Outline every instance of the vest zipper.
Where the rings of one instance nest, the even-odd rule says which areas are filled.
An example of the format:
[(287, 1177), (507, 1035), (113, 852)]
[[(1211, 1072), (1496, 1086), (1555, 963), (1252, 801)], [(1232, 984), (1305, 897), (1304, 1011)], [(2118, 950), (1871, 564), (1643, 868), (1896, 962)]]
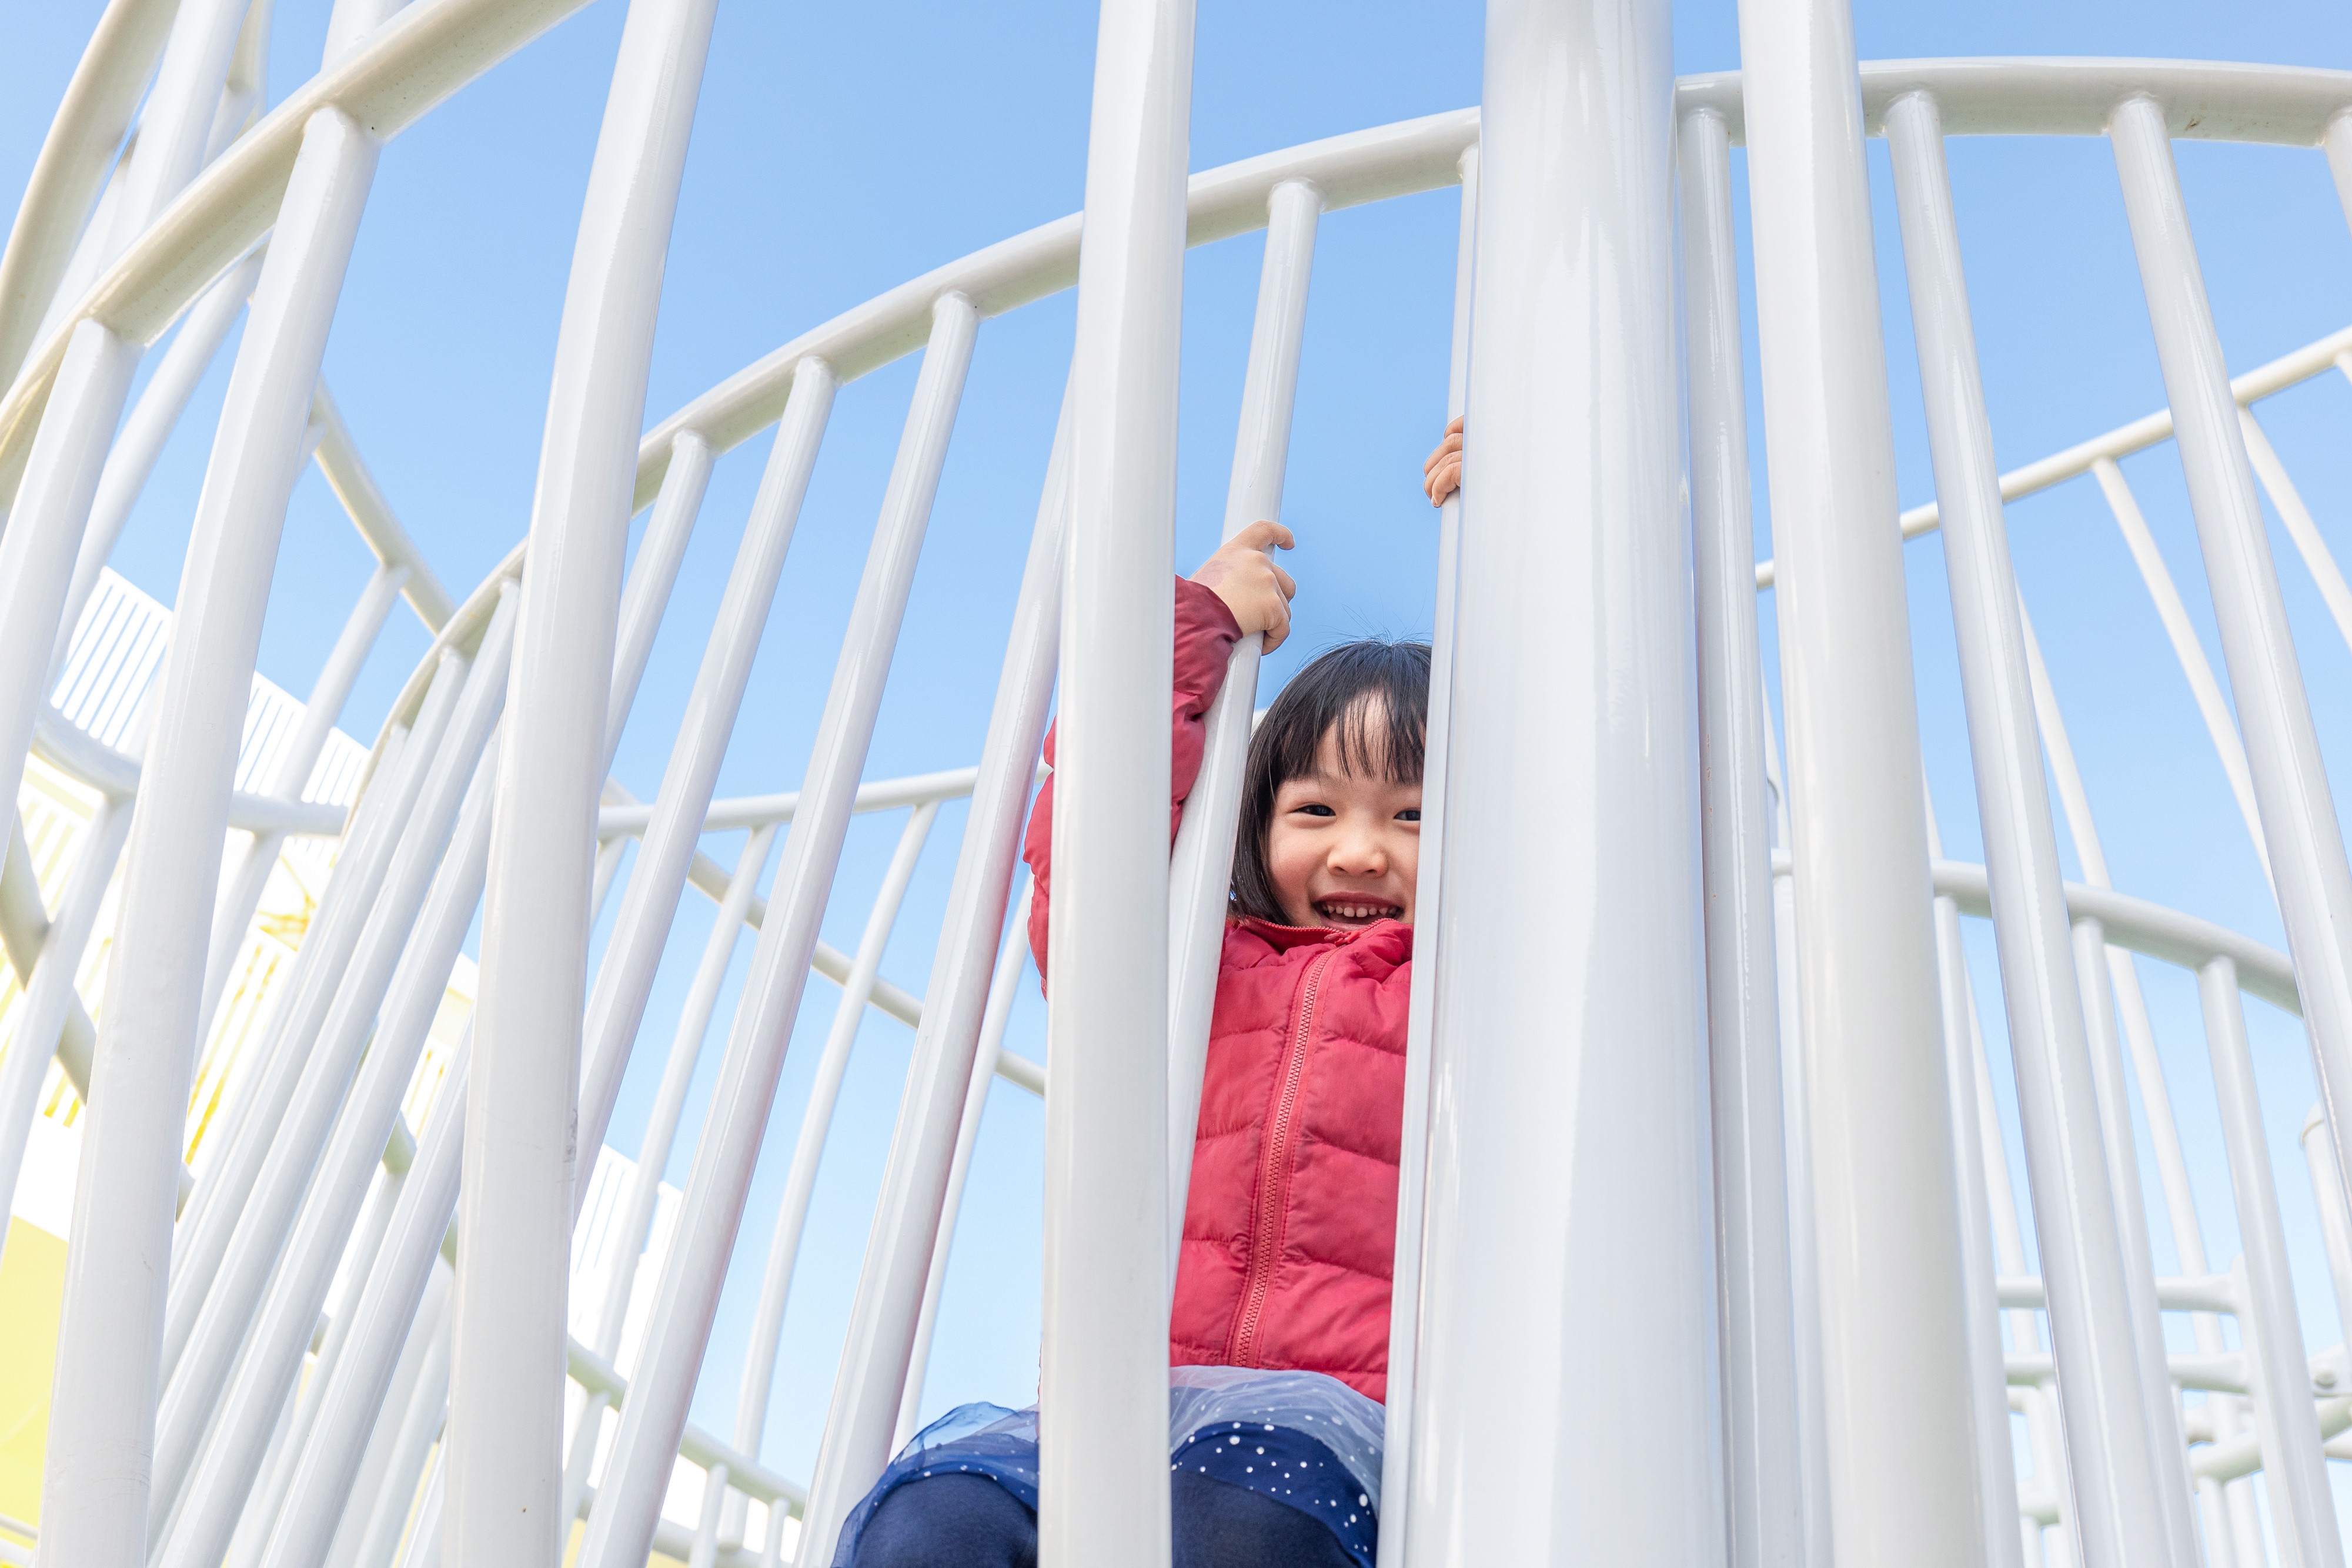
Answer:
[(1321, 980), (1346, 938), (1311, 961), (1304, 978), (1298, 1020), (1286, 1049), (1281, 1085), (1264, 1145), (1252, 1235), (1251, 1259), (1242, 1308), (1228, 1350), (1227, 1364), (1255, 1366), (1255, 1341), (1277, 1264), (1297, 1110)]

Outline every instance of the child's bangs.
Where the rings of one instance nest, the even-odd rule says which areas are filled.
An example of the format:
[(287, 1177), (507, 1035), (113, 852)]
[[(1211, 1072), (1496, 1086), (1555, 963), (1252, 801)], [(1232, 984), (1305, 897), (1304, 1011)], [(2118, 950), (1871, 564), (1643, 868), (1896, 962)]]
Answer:
[(1425, 643), (1366, 642), (1343, 645), (1317, 657), (1292, 680), (1270, 708), (1258, 740), (1265, 766), (1250, 769), (1273, 786), (1317, 772), (1324, 737), (1332, 737), (1341, 768), (1351, 773), (1400, 784), (1418, 783), (1423, 773), (1430, 651)]

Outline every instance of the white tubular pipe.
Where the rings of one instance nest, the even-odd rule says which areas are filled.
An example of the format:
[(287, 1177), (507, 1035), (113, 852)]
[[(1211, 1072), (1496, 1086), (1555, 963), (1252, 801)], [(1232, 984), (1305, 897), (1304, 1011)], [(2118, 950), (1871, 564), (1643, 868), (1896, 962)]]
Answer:
[[(71, 574), (105, 458), (142, 350), (104, 324), (87, 319), (73, 327), (19, 478), (0, 474), (0, 505), (9, 508), (0, 537), (0, 783), (15, 788), (43, 698)], [(246, 5), (245, 0), (189, 0), (178, 10), (110, 221), (107, 246), (115, 251), (151, 222), (199, 169)], [(27, 323), (40, 320), (50, 301), (26, 301)], [(75, 1439), (82, 1424), (79, 1415), (67, 1422), (67, 1437)], [(115, 1487), (137, 1490), (142, 1482), (124, 1474)], [(45, 1545), (43, 1563), (64, 1562)], [(68, 1526), (67, 1540), (78, 1541), (78, 1526)]]
[(177, 0), (110, 0), (68, 87), (28, 180), (0, 265), (0, 384), (12, 381), (33, 342), (35, 330), (56, 293), (77, 240), (115, 164), (116, 154), (178, 8)]
[[(352, 1568), (388, 1568), (415, 1501), (429, 1453), (440, 1432), (446, 1404), (449, 1344), (446, 1307), (447, 1274), (434, 1270), (441, 1288), (436, 1298), (428, 1281), (428, 1299), (421, 1307), (410, 1334), (425, 1338), (426, 1354), (400, 1416), (383, 1484), (371, 1499), (354, 1494), (352, 1504), (365, 1510), (351, 1561)], [(353, 1522), (347, 1512), (346, 1523), (339, 1528), (338, 1542)]]
[[(823, 361), (803, 362), (759, 489), (654, 806), (589, 1001), (584, 1035), (579, 1147), (600, 1148), (630, 1056), (752, 666), (833, 402), (835, 382)], [(698, 472), (707, 478), (709, 459), (691, 456), (677, 481), (698, 495)], [(573, 1200), (574, 1224), (589, 1184), (583, 1170)], [(625, 710), (615, 672), (614, 711)]]
[(898, 911), (940, 807), (934, 802), (916, 807), (903, 831), (873, 904), (813, 1082), (772, 1233), (739, 1391), (733, 1443), (744, 1454), (759, 1454), (797, 1255), (838, 1094)]
[(1772, 893), (1748, 444), (1727, 127), (1711, 110), (1685, 117), (1678, 131), (1691, 459), (1707, 998), (1727, 1487), (1732, 1568), (1780, 1568), (1802, 1561), (1804, 1540), (1778, 998), (1772, 935)]
[[(104, 800), (83, 835), (79, 859), (65, 889), (57, 915), (41, 940), (39, 959), (15, 1014), (8, 1051), (0, 1059), (0, 1215), (9, 1212), (38, 1105), (39, 1090), (77, 1000), (76, 977), (130, 830), (133, 803), (128, 800)], [(0, 1228), (0, 1249), (5, 1249), (5, 1228)]]
[[(268, 785), (268, 793), (282, 799), (299, 800), (359, 674), (397, 597), (411, 574), (406, 566), (380, 567), (371, 576), (313, 686), (299, 726)], [(269, 876), (282, 851), (284, 834), (251, 834), (239, 848), (236, 869), (223, 877), (226, 890), (216, 904), (198, 1026), (198, 1038), (205, 1039), (237, 953), (241, 950)]]
[[(751, 832), (715, 917), (684, 1007), (628, 1186), (625, 1215), (603, 1301), (591, 1327), (595, 1352), (609, 1361), (617, 1361), (631, 1297), (678, 1125), (736, 942), (778, 830), (763, 825)], [(599, 1441), (603, 1414), (613, 1404), (609, 1392), (591, 1392), (574, 1425), (561, 1502), (563, 1519), (575, 1519)]]
[[(389, 989), (383, 1018), (352, 1082), (350, 1066), (334, 1075), (337, 1088), (351, 1083), (309, 1191), (295, 1213), (281, 1199), (277, 1227), (290, 1225), (278, 1268), (210, 1427), (159, 1568), (212, 1563), (235, 1526), (250, 1471), (251, 1429), (238, 1425), (238, 1415), (258, 1396), (296, 1385), (312, 1325), (324, 1307), (343, 1239), (352, 1230), (478, 902), (487, 862), (496, 742), (485, 755), (469, 747), (465, 757), (473, 777), (459, 827)], [(279, 1561), (313, 1563), (328, 1545), (348, 1492), (289, 1488), (278, 1534), (292, 1530), (300, 1544)], [(323, 1040), (313, 1060), (350, 1051), (363, 1039), (358, 1027), (346, 1027), (347, 1039)], [(313, 1397), (297, 1416), (305, 1455), (319, 1402)], [(374, 987), (353, 1012), (355, 1025), (374, 1021)], [(312, 1161), (297, 1159), (296, 1169), (304, 1176)]]
[(52, 674), (61, 665), (76, 627), (133, 506), (199, 381), (204, 377), (254, 287), (264, 258), (256, 252), (217, 280), (191, 309), (155, 369), (103, 463), (62, 611), (51, 662)]
[(2171, 1443), (2172, 1419), (2148, 1406), (2147, 1364), (2171, 1400), (2149, 1281), (2149, 1322), (2138, 1321), (2103, 1137), (2101, 1114), (2017, 608), (2016, 592), (1945, 161), (1940, 110), (1931, 95), (1914, 92), (1890, 105), (1886, 119), (1919, 358), (2003, 987), (2053, 1342), (2065, 1374), (2058, 1387), (2085, 1568), (2164, 1563), (2195, 1568), (2194, 1530), (2184, 1483), (2176, 1494), (2158, 1450), (2159, 1425)]
[(969, 365), (979, 319), (968, 298), (942, 298), (808, 768), (803, 807), (787, 842), (714, 1096), (714, 1117), (702, 1134), (655, 1315), (580, 1558), (583, 1568), (619, 1568), (642, 1563), (648, 1552), (735, 1239), (849, 816)]
[[(2020, 1509), (1992, 1241), (1982, 1134), (1979, 1128), (1969, 1026), (1969, 983), (1955, 901), (1941, 895), (1934, 902), (1942, 1010), (1942, 1040), (1948, 1091), (1952, 1102), (1962, 1213), (1962, 1241), (1978, 1482), (1982, 1501), (1988, 1568), (2022, 1568)], [(1931, 814), (1929, 825), (1931, 846), (1936, 836)]]
[(631, 1180), (626, 1219), (620, 1234), (619, 1253), (593, 1330), (595, 1350), (608, 1360), (617, 1361), (630, 1297), (686, 1102), (735, 945), (776, 834), (774, 827), (761, 827), (750, 834), (714, 921), (680, 1018)]
[(2352, 591), (2309, 510), (2256, 417), (2250, 409), (2240, 406), (2239, 423), (2253, 471), (2271, 499), (2328, 608), (2340, 636), (2352, 647)]
[[(315, 1034), (289, 1034), (288, 1049), (303, 1061), (299, 1080), (167, 1385), (159, 1415), (155, 1468), (159, 1539), (167, 1498), (194, 1488), (157, 1563), (213, 1563), (225, 1549), (250, 1469), (252, 1430), (237, 1415), (257, 1398), (273, 1408), (281, 1385), (291, 1385), (369, 1178), (397, 1116), (398, 1103), (480, 893), (471, 864), (487, 851), (488, 785), (478, 767), (504, 703), (515, 616), (510, 591), (493, 618), (332, 1002)], [(452, 857), (452, 879), (427, 927), (417, 921), (467, 798), (477, 798), (474, 840)], [(406, 948), (427, 971), (436, 949), (447, 955), (429, 978), (412, 965), (403, 991), (378, 1030), (374, 1025)], [(319, 1166), (341, 1111), (357, 1118), (323, 1169)], [(365, 1052), (371, 1065), (356, 1099), (346, 1104)], [(427, 1009), (407, 1040), (412, 1014), (421, 998)], [(315, 1172), (321, 1185), (305, 1203)]]
[(1405, 1548), (1407, 1563), (1559, 1562), (1564, 1554), (1692, 1568), (1724, 1561), (1725, 1530), (1708, 1162), (1691, 554), (1684, 523), (1675, 258), (1670, 11), (1663, 0), (1490, 0), (1438, 958), (1413, 984), (1436, 985), (1421, 1330)]
[(194, 1195), (174, 1240), (172, 1287), (165, 1330), (164, 1369), (168, 1377), (184, 1344), (299, 1077), (307, 1047), (325, 1016), (465, 683), (467, 662), (452, 650), (444, 650), (412, 729), (395, 734), (380, 753), (377, 776), (362, 798), (331, 878), (292, 963), (284, 995), (272, 1011), (248, 1087), (236, 1100), (219, 1136), (220, 1149)]
[(1982, 1511), (1976, 1487), (1952, 1111), (1937, 1052), (1937, 999), (1916, 705), (1860, 99), (1847, 0), (1742, 0), (1740, 35), (1771, 519), (1776, 549), (1798, 968), (1818, 1259), (1832, 1558), (1847, 1564), (1901, 1559), (1923, 1568), (1983, 1563)]
[(1166, 1413), (1168, 841), (1159, 818), (1171, 768), (1165, 705), (1171, 677), (1173, 516), (1194, 0), (1102, 0), (1092, 93), (1072, 380), (1071, 506), (1060, 663), (1059, 779), (1054, 802), (1048, 1082), (1045, 1113), (1038, 1545), (1043, 1568), (1112, 1563), (1165, 1568), (1171, 1554)]
[(2196, 1568), (2198, 1531), (2179, 1400), (2171, 1375), (2160, 1310), (2134, 1127), (2118, 1035), (2111, 964), (2103, 923), (2094, 916), (2074, 922), (2073, 946), (2110, 1188), (2113, 1193), (2142, 1390), (2174, 1563)]
[(247, 1205), (278, 1146), (281, 1124), (302, 1089), (311, 1052), (376, 907), (377, 899), (470, 685), (468, 664), (446, 653), (394, 778), (379, 781), (385, 808), (331, 881), (267, 1040), (263, 1068), (247, 1092), (235, 1138), (204, 1184), (175, 1249), (163, 1347), (166, 1380), (173, 1379), (243, 1222)]
[(2199, 969), (2199, 989), (2244, 1254), (2245, 1299), (2240, 1322), (2256, 1396), (2258, 1425), (2264, 1429), (2263, 1463), (2271, 1476), (2272, 1519), (2286, 1561), (2295, 1568), (2340, 1568), (2344, 1556), (2317, 1424), (2282, 1220), (2246, 1034), (2234, 964), (2218, 957)]
[(448, 1065), (443, 1089), (426, 1123), (417, 1154), (404, 1181), (376, 1264), (343, 1311), (352, 1322), (341, 1354), (326, 1369), (303, 1449), (264, 1560), (267, 1564), (315, 1563), (353, 1486), (371, 1434), (380, 1418), (404, 1344), (414, 1331), (457, 1201), (473, 1036), (470, 1028)]
[[(814, 1475), (797, 1553), (804, 1562), (827, 1562), (841, 1522), (879, 1474), (897, 1447), (894, 1425), (921, 1340), (921, 1300), (941, 1235), (953, 1165), (949, 1142), (978, 1081), (995, 998), (992, 978), (1024, 809), (1028, 804), (1055, 674), (1070, 501), (1070, 438), (1075, 400), (1066, 388), (943, 922)], [(1028, 904), (1024, 901), (1013, 916), (1025, 951)]]
[[(1262, 634), (1251, 632), (1232, 649), (1223, 683), (1205, 716), (1203, 757), (1172, 848), (1170, 875), (1168, 1208), (1169, 1281), (1173, 1291), (1224, 931), (1231, 905), (1232, 864), (1255, 697)], [(1274, 189), (1223, 532), (1226, 540), (1258, 520), (1279, 520), (1320, 199), (1312, 184), (1294, 180)]]
[(2352, 1347), (2352, 1206), (2347, 1206), (2343, 1175), (2336, 1166), (2331, 1139), (2312, 1136), (2325, 1128), (2325, 1111), (2315, 1103), (2299, 1135), (2313, 1184), (2345, 1345)]
[[(1377, 1568), (1401, 1568), (1408, 1512), (1412, 1413), (1417, 1374), (1429, 1120), (1430, 1048), (1443, 871), (1443, 845), (1462, 502), (1458, 487), (1439, 510), (1439, 551), (1433, 618), (1431, 685), (1424, 740), (1422, 821), (1415, 900), (1415, 952), (1421, 973), (1433, 977), (1409, 993), (1406, 1062), (1401, 1122), (1395, 1243), (1392, 1260), (1381, 1497), (1387, 1528), (1381, 1536)], [(1462, 190), (1447, 396), (1448, 422), (1461, 415), (1465, 402), (1477, 211), (1477, 150), (1474, 144), (1461, 157)]]
[(1784, 780), (1768, 693), (1762, 709), (1766, 778), (1773, 792), (1776, 853), (1772, 888), (1776, 992), (1788, 1182), (1791, 1293), (1798, 1369), (1796, 1396), (1804, 1520), (1804, 1568), (1829, 1568), (1832, 1531), (1828, 1490), (1828, 1459), (1825, 1431), (1826, 1384), (1820, 1305), (1820, 1273), (1814, 1222), (1808, 1091), (1798, 983), (1794, 879), (1779, 852), (1790, 836)]
[(698, 515), (715, 460), (709, 444), (693, 432), (681, 432), (675, 441), (665, 476), (623, 591), (605, 731), (605, 766), (609, 770)]
[(2270, 859), (2257, 807), (2246, 754), (2226, 701), (2174, 581), (2154, 541), (2136, 499), (2118, 466), (2111, 459), (2100, 458), (2091, 468), (2137, 567), (2187, 680), (2267, 879), (2271, 874)]
[(1025, 886), (1004, 932), (990, 988), (964, 1107), (959, 1126), (894, 1432), (889, 1447), (894, 1452), (903, 1448), (916, 1428), (944, 1280), (971, 1158), (997, 1063), (1002, 1059), (1003, 1036), (1029, 955), (1027, 929), (1032, 891)]
[(663, 267), (716, 0), (631, 0), (589, 182), (559, 336), (532, 524), (483, 921), (473, 1094), (465, 1139), (462, 1231), (467, 1240), (457, 1269), (443, 1534), (450, 1568), (499, 1568), (556, 1561), (569, 1525), (557, 1518), (563, 1443), (563, 1364), (581, 1042), (597, 798), (602, 785), (633, 478)]
[[(88, 1148), (97, 1159), (77, 1203), (84, 1237), (70, 1276), (59, 1350), (59, 1392), (74, 1404), (67, 1459), (50, 1470), (44, 1506), (67, 1519), (55, 1561), (91, 1568), (129, 1568), (144, 1561), (148, 1497), (126, 1495), (117, 1477), (134, 1474), (133, 1492), (146, 1490), (172, 1215), (176, 1206), (179, 1143), (229, 794), (262, 620), (289, 497), (300, 464), (310, 395), (376, 161), (376, 141), (341, 110), (323, 110), (310, 121), (257, 290), (193, 528), (181, 622), (164, 667), (126, 870), (109, 999), (110, 1039), (96, 1065)], [(111, 1462), (79, 1446), (102, 1440)]]
[(2110, 129), (2221, 640), (2317, 1071), (2340, 1157), (2352, 1134), (2352, 958), (2340, 936), (2352, 926), (2352, 873), (2331, 798), (2247, 455), (2174, 168), (2164, 110), (2147, 98), (2132, 98), (2116, 107)]

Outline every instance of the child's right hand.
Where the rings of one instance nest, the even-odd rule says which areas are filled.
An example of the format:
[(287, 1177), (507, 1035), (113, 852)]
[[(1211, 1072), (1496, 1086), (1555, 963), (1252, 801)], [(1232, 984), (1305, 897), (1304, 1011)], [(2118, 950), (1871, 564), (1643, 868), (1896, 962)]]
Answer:
[(1440, 507), (1459, 487), (1462, 465), (1464, 418), (1458, 415), (1448, 424), (1444, 437), (1424, 463), (1424, 487), (1433, 507)]
[(1292, 549), (1295, 541), (1291, 532), (1277, 522), (1261, 521), (1245, 528), (1223, 545), (1190, 579), (1215, 592), (1232, 612), (1243, 633), (1263, 632), (1263, 652), (1273, 652), (1286, 636), (1290, 622), (1290, 601), (1296, 591), (1295, 580), (1265, 553), (1271, 548)]

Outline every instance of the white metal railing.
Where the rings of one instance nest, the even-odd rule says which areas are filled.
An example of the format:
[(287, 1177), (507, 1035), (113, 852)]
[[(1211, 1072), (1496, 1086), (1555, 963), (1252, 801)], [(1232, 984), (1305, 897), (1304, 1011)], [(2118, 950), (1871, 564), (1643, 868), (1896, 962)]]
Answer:
[[(2336, 72), (2134, 61), (1854, 63), (1834, 0), (1750, 0), (1745, 74), (1671, 81), (1663, 5), (1603, 39), (1566, 11), (1496, 18), (1484, 141), (1475, 111), (1440, 114), (1184, 175), (1191, 7), (1174, 0), (1108, 12), (1089, 164), (1089, 247), (1074, 215), (968, 256), (812, 329), (640, 434), (660, 264), (713, 15), (710, 0), (634, 0), (583, 214), (533, 534), (460, 604), (403, 531), (320, 380), (319, 362), (380, 143), (576, 6), (577, 0), (339, 0), (321, 72), (257, 120), (267, 12), (192, 0), (100, 37), (53, 133), (0, 271), (0, 772), (35, 757), (107, 801), (60, 903), (27, 841), (0, 873), (0, 932), (27, 988), (15, 1038), (84, 1065), (91, 1151), (61, 1341), (42, 1561), (296, 1567), (551, 1556), (578, 1518), (583, 1563), (824, 1561), (919, 1398), (948, 1246), (988, 1082), (1045, 1075), (1004, 1046), (1026, 900), (1013, 898), (1013, 849), (1055, 684), (1075, 716), (1062, 787), (1060, 946), (1048, 1103), (1045, 1554), (1156, 1557), (1171, 1200), (1181, 1200), (1255, 650), (1238, 649), (1173, 866), (1156, 838), (1178, 279), (1185, 246), (1269, 228), (1225, 525), (1277, 513), (1320, 214), (1466, 180), (1451, 400), (1481, 431), (1466, 497), (1442, 523), (1422, 984), (1416, 990), (1383, 1558), (1544, 1556), (1554, 1510), (1636, 1528), (1648, 1555), (1714, 1560), (1711, 1444), (1719, 1438), (1733, 1561), (2039, 1563), (2054, 1525), (2092, 1568), (2265, 1562), (2255, 1480), (2290, 1558), (2341, 1560), (2323, 1458), (2352, 1425), (2340, 1351), (2307, 1357), (2239, 998), (2305, 1015), (2329, 1103), (2352, 1093), (2352, 983), (2330, 935), (2352, 919), (2352, 887), (2255, 499), (2258, 480), (2351, 640), (2352, 595), (2251, 406), (2335, 363), (2352, 374), (2352, 329), (2231, 382), (2169, 167), (2182, 135), (2322, 148), (2352, 190), (2352, 78)], [(2005, 501), (2089, 473), (2101, 485), (2276, 889), (2294, 956), (2116, 891), (2007, 553)], [(2105, 134), (2116, 147), (2172, 409), (2004, 476), (1990, 462), (1944, 139)], [(986, 740), (976, 767), (861, 780), (965, 377), (982, 321), (1076, 285), (1078, 348)], [(714, 799), (831, 404), (849, 383), (919, 347), (922, 368), (813, 754), (798, 790)], [(814, 1474), (803, 1491), (760, 1457), (774, 1364), (814, 1177), (855, 1038), (873, 1009), (916, 1030), (916, 1047)], [(250, 313), (194, 527), (190, 578), (207, 612), (166, 654), (128, 625), (77, 661), (62, 632), (114, 614), (100, 569), (156, 454), (249, 293)], [(659, 788), (642, 802), (609, 778), (714, 465), (771, 425), (778, 434)], [(300, 719), (251, 705), (255, 644), (287, 497), (315, 458), (379, 560)], [(193, 1031), (224, 999), (270, 869), (302, 835), (337, 840), (318, 904), (173, 1235)], [(841, 988), (776, 1225), (730, 1442), (687, 1418), (812, 968)], [(1988, 868), (1947, 862), (1925, 818), (1899, 539), (1941, 528), (1948, 564)], [(626, 1188), (601, 1212), (614, 1258), (588, 1314), (566, 1313), (572, 1238), (685, 888), (719, 905)], [(2130, 954), (2195, 975), (2244, 1260), (2214, 1269)], [(1885, 135), (1895, 171), (1937, 500), (1896, 528), (1862, 140)], [(1587, 1016), (1571, 1030), (1537, 936), (1506, 929), (1530, 854), (1488, 832), (1517, 789), (1572, 792), (1539, 859), (1575, 868), (1611, 918), (1579, 981)], [(397, 596), (436, 641), (387, 715), (346, 817), (313, 783), (330, 728)], [(2189, 476), (2234, 714), (2120, 461), (2175, 439)], [(1784, 566), (1754, 562), (1730, 150), (1748, 149), (1770, 480)], [(2031, 1270), (1964, 952), (1962, 917), (1990, 919), (2019, 1088), (2040, 1273)], [(657, 1268), (645, 1249), (723, 977), (744, 925), (758, 933), (711, 1113)], [(925, 994), (880, 974), (903, 896), (946, 802), (971, 798)], [(419, 1128), (400, 1111), (486, 888), (479, 1040), (458, 1043)], [(853, 813), (906, 810), (855, 955), (818, 940)], [(2323, 1117), (2304, 1144), (2339, 1301), (2352, 1313), (2352, 1207)], [(1576, 140), (1542, 61), (1564, 55), (1645, 108)], [(1549, 1395), (1526, 1410), (1529, 1348), (1619, 1423), (1571, 1478), (1548, 1458), (1590, 1413)], [(1521, 1235), (1481, 1228), (1505, 1194), (1615, 1292), (1522, 1267)], [(1678, 588), (1675, 339), (1686, 343), (1696, 597)], [(1773, 587), (1790, 712), (1786, 775), (1763, 699), (1753, 587)], [(2154, 1146), (2179, 1274), (2157, 1273), (2141, 1193), (2130, 1085)], [(95, 1027), (75, 984), (104, 915), (127, 968)], [(97, 1456), (152, 1460), (152, 1494), (125, 1507)], [(134, 154), (102, 191), (141, 80), (160, 53)], [(1572, 717), (1549, 730), (1544, 768), (1506, 693)], [(692, 1527), (660, 1513), (681, 1462), (703, 1474)], [(636, 847), (593, 976), (583, 936)], [(1610, 1057), (1578, 1031), (1612, 1019), (1653, 1048)], [(1617, 630), (1590, 646), (1545, 639), (1559, 613)], [(1618, 264), (1566, 273), (1534, 264), (1599, 243)], [(125, 422), (132, 368), (182, 322)], [(647, 1303), (642, 1349), (616, 1370), (633, 1299)], [(731, 870), (702, 852), (705, 833), (745, 831)], [(1670, 181), (1679, 175), (1685, 299), (1674, 276)], [(2029, 1479), (2011, 1479), (2010, 1411), (2024, 1414)], [(1480, 1052), (1470, 1042), (1552, 1039), (1551, 1055)], [(2167, 1344), (2160, 1314), (2190, 1312), (2197, 1350)], [(1582, 358), (1559, 351), (1580, 321), (1609, 325)], [(1073, 1043), (1140, 1029), (1128, 1059)], [(1614, 510), (1598, 523), (1570, 495), (1599, 484)]]

